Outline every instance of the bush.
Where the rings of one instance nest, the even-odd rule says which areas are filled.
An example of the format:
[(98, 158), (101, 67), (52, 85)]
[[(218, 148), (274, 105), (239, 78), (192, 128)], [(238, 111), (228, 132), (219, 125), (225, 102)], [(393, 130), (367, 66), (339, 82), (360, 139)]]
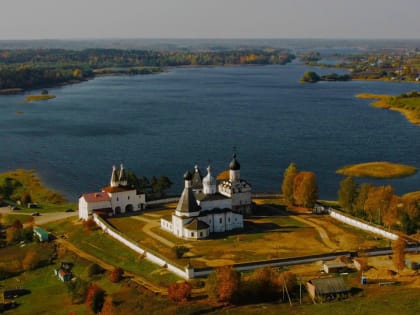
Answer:
[(92, 231), (98, 228), (95, 222), (91, 216), (88, 220), (84, 221), (83, 222), (84, 227), (86, 231)]
[(40, 266), (42, 258), (40, 256), (38, 251), (34, 250), (31, 250), (27, 252), (23, 260), (22, 261), (22, 266), (25, 271), (31, 270), (35, 269)]
[(87, 293), (88, 285), (88, 283), (77, 277), (75, 281), (71, 281), (67, 283), (68, 287), (68, 291), (71, 295), (71, 299), (73, 304), (80, 304), (85, 302)]
[(169, 298), (176, 302), (185, 302), (190, 299), (191, 295), (192, 286), (189, 282), (185, 281), (181, 283), (175, 283), (171, 284), (168, 288), (168, 294)]
[(179, 259), (183, 257), (183, 255), (189, 251), (189, 248), (185, 246), (179, 245), (181, 246), (176, 246), (173, 248), (176, 258)]
[(93, 311), (95, 314), (100, 312), (104, 303), (105, 295), (105, 291), (101, 288), (95, 284), (91, 284), (88, 289), (86, 299), (86, 305), (88, 309), (89, 310)]
[(121, 281), (124, 273), (123, 269), (119, 267), (114, 267), (114, 268), (111, 273), (109, 277), (109, 280), (114, 283), (117, 283)]
[(104, 271), (98, 264), (94, 263), (91, 263), (87, 268), (87, 275), (90, 277), (92, 277), (99, 274), (103, 273)]

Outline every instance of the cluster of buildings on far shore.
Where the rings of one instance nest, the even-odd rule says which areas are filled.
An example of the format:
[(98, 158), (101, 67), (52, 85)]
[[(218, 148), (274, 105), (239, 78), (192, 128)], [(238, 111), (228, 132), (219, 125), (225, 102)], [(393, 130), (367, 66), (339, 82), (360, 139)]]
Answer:
[[(218, 177), (213, 176), (211, 165), (207, 166), (207, 174), (203, 177), (197, 165), (192, 173), (188, 171), (184, 174), (185, 186), (177, 205), (176, 210), (170, 215), (160, 218), (161, 228), (181, 238), (194, 239), (200, 239), (208, 237), (213, 233), (230, 231), (243, 228), (243, 217), (250, 214), (252, 209), (251, 193), (252, 189), (251, 185), (240, 176), (240, 165), (235, 153), (229, 165), (229, 170)], [(131, 212), (144, 210), (147, 205), (145, 194), (139, 192), (128, 184), (124, 167), (121, 165), (119, 171), (114, 165), (111, 176), (110, 185), (104, 188), (100, 192), (86, 193), (79, 198), (79, 218), (86, 220), (94, 213), (110, 216)]]

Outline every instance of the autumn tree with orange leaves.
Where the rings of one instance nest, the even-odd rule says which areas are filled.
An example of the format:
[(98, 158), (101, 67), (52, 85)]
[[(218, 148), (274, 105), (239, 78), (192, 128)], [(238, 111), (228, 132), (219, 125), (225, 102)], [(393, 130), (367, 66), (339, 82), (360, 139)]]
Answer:
[(318, 188), (315, 174), (312, 172), (305, 171), (297, 173), (294, 180), (293, 197), (296, 205), (306, 207), (308, 208), (313, 207), (318, 197)]
[(190, 299), (191, 296), (192, 286), (189, 282), (185, 281), (184, 282), (171, 284), (168, 288), (168, 294), (169, 298), (176, 302), (185, 302)]
[(405, 266), (405, 254), (406, 244), (405, 240), (400, 237), (393, 243), (392, 249), (393, 247), (393, 255), (392, 257), (394, 266), (398, 271), (399, 273)]
[(223, 266), (215, 269), (215, 270), (209, 277), (207, 283), (208, 287), (208, 291), (209, 297), (221, 302), (228, 304), (228, 303), (232, 302), (234, 296), (237, 292), (239, 287), (240, 279), (240, 274), (231, 266)]
[(89, 287), (87, 292), (86, 301), (86, 305), (88, 309), (88, 311), (91, 311), (96, 314), (100, 312), (104, 303), (105, 293), (105, 291), (94, 283), (92, 283)]

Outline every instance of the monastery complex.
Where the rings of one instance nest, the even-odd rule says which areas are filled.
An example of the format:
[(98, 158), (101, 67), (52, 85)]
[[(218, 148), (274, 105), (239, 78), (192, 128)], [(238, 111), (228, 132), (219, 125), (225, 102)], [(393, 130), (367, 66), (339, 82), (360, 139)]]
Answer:
[[(240, 177), (240, 166), (235, 153), (229, 165), (229, 176), (218, 180), (213, 176), (211, 166), (207, 167), (207, 175), (203, 177), (197, 166), (193, 173), (187, 171), (184, 176), (185, 186), (177, 205), (176, 209), (173, 214), (161, 218), (161, 228), (181, 238), (194, 239), (200, 239), (208, 237), (211, 233), (224, 232), (243, 228), (243, 216), (251, 214), (252, 207), (251, 194), (252, 187), (248, 182)], [(141, 211), (147, 207), (146, 194), (137, 192), (135, 188), (129, 186), (123, 165), (118, 170), (113, 166), (110, 184), (99, 192), (83, 194), (79, 199), (79, 218), (86, 220), (94, 213), (111, 216), (134, 211)]]

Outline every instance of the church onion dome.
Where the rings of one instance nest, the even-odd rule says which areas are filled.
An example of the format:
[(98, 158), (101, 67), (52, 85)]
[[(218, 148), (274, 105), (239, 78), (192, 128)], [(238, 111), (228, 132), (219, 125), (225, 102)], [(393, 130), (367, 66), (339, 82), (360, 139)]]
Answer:
[(211, 174), (211, 168), (209, 165), (207, 169), (208, 173), (203, 179), (203, 185), (216, 185), (217, 183), (216, 184), (216, 180)]
[(127, 181), (126, 173), (124, 168), (123, 165), (124, 164), (121, 164), (120, 169), (119, 181), (122, 183), (126, 183)]
[(236, 159), (236, 154), (233, 154), (233, 158), (229, 165), (230, 170), (240, 170), (240, 165), (238, 161)]
[(185, 175), (184, 173), (184, 180), (189, 181), (193, 180), (192, 179), (192, 175), (189, 171), (186, 171)]

